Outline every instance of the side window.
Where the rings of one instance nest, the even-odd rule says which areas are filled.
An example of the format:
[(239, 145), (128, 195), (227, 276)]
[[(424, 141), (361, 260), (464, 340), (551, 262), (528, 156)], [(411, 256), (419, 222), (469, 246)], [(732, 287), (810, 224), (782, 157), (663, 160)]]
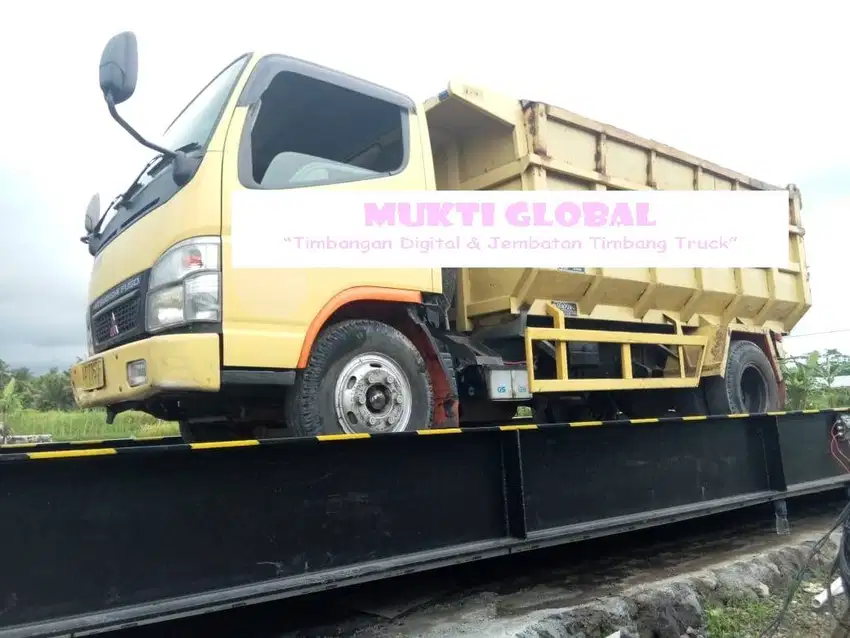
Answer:
[(251, 160), (253, 181), (263, 188), (276, 189), (356, 181), (390, 174), (401, 169), (405, 164), (404, 113), (400, 107), (366, 95), (303, 75), (289, 71), (278, 73), (261, 96), (259, 108), (251, 133)]

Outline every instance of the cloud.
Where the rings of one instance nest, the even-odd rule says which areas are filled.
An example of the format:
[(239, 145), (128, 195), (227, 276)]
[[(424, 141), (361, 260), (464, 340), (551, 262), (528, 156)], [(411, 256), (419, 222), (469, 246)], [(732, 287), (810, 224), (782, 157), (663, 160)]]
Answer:
[[(84, 312), (87, 288), (85, 264), (88, 256), (84, 246), (72, 234), (83, 214), (79, 204), (64, 210), (60, 203), (62, 193), (50, 193), (49, 180), (0, 167), (0, 211), (2, 215), (3, 231), (0, 235), (0, 356), (10, 364), (42, 368), (46, 366), (66, 364), (85, 354), (85, 327)], [(73, 213), (77, 224), (70, 219)]]
[(850, 194), (828, 197), (836, 191), (824, 189), (825, 196), (819, 197), (819, 191), (814, 192), (816, 205), (809, 207), (804, 204), (803, 223), (806, 230), (805, 242), (810, 271), (810, 283), (812, 298), (812, 307), (795, 328), (784, 344), (790, 355), (798, 355), (815, 350), (834, 348), (850, 354), (850, 332), (847, 317), (848, 302), (847, 297), (847, 248), (844, 238), (850, 237)]
[(719, 0), (703, 11), (681, 1), (568, 3), (537, 2), (518, 13), (492, 11), (492, 2), (434, 0), (412, 17), (388, 1), (299, 5), (243, 1), (236, 12), (219, 10), (207, 4), (149, 1), (141, 7), (101, 2), (63, 4), (29, 3), (16, 7), (15, 19), (0, 24), (0, 55), (3, 59), (4, 83), (14, 95), (4, 103), (4, 128), (0, 152), (0, 357), (25, 362), (69, 360), (85, 351), (84, 316), (90, 257), (79, 239), (86, 200), (97, 189), (106, 202), (126, 186), (151, 153), (137, 144), (108, 116), (95, 78), (102, 45), (116, 32), (132, 28), (139, 38), (140, 72), (136, 96), (118, 109), (141, 132), (155, 138), (185, 103), (221, 68), (243, 51), (274, 50), (322, 64), (401, 90), (419, 101), (436, 94), (456, 77), (522, 98), (542, 100), (664, 142), (766, 181), (802, 183), (816, 306), (800, 327), (839, 324), (838, 297), (830, 298), (832, 286), (841, 284), (841, 247), (835, 243), (847, 215), (837, 206), (850, 192), (845, 180), (850, 133), (841, 79), (850, 48), (836, 7), (814, 2), (778, 10), (774, 3)]

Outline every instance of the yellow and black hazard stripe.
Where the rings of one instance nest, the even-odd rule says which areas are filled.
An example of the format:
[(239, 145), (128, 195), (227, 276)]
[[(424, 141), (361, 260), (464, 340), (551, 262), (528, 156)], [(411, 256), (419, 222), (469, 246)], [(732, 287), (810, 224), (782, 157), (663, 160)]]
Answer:
[(148, 437), (109, 439), (94, 439), (42, 442), (38, 443), (30, 442), (0, 444), (0, 454), (30, 450), (49, 451), (71, 450), (83, 448), (108, 447), (120, 448), (140, 446), (172, 444), (182, 442), (181, 436), (154, 436)]
[(0, 461), (25, 460), (42, 460), (110, 456), (151, 452), (177, 451), (201, 451), (313, 442), (323, 443), (403, 436), (439, 436), (453, 434), (480, 434), (486, 432), (540, 430), (694, 422), (771, 417), (788, 417), (806, 415), (843, 413), (850, 411), (850, 407), (816, 410), (777, 411), (762, 413), (746, 413), (708, 416), (704, 415), (628, 419), (601, 421), (584, 421), (548, 424), (531, 423), (518, 419), (515, 423), (459, 428), (437, 428), (416, 430), (411, 432), (374, 434), (364, 433), (349, 433), (273, 439), (253, 439), (190, 443), (184, 443), (181, 438), (176, 436), (105, 440), (97, 440), (39, 443), (24, 443), (0, 445)]

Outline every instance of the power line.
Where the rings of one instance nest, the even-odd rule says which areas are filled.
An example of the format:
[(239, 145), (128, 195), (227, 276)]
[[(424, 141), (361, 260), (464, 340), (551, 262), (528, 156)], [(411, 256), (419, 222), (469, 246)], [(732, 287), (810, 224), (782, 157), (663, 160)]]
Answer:
[(802, 337), (819, 336), (824, 335), (844, 333), (850, 332), (850, 328), (846, 328), (844, 329), (839, 329), (824, 331), (808, 333), (798, 334), (785, 335), (783, 339)]

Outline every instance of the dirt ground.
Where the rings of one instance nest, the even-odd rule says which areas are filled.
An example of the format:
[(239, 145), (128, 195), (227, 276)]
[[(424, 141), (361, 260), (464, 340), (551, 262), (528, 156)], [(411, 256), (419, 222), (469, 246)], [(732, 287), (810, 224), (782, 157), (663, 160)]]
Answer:
[[(619, 629), (623, 638), (772, 638), (832, 638), (836, 617), (827, 610), (815, 611), (812, 605), (813, 597), (825, 587), (838, 546), (838, 537), (834, 535), (803, 575), (780, 626), (771, 631), (771, 627), (795, 584), (821, 531), (806, 540), (777, 545), (766, 552), (739, 556), (692, 571), (682, 566), (682, 572), (658, 580), (638, 583), (575, 605), (551, 596), (539, 584), (527, 591), (501, 595), (494, 591), (482, 591), (443, 605), (429, 605), (420, 611), (354, 634), (359, 638), (393, 638), (407, 636), (426, 638), (448, 638), (452, 636), (479, 636), (489, 638), (606, 638)], [(844, 614), (843, 598), (836, 601), (837, 613)], [(593, 594), (600, 595), (600, 588), (595, 586)]]

